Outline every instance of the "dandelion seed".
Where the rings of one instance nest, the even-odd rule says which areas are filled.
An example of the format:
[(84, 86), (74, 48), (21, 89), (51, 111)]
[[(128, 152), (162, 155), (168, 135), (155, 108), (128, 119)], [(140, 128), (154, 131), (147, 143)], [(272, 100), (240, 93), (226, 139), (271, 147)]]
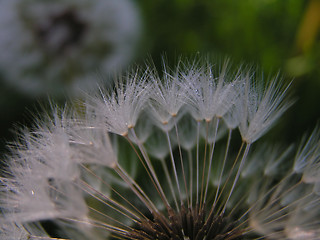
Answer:
[(286, 95), (286, 91), (289, 86), (284, 86), (280, 80), (274, 79), (270, 81), (266, 87), (263, 86), (263, 81), (257, 81), (249, 72), (243, 78), (243, 86), (240, 87), (241, 95), (239, 101), (237, 101), (236, 111), (238, 111), (240, 120), (239, 129), (244, 141), (251, 143), (260, 138), (275, 122), (292, 104), (294, 102), (285, 100)]
[[(138, 239), (210, 240), (227, 239), (231, 240), (250, 239), (319, 239), (320, 205), (319, 130), (315, 130), (309, 138), (305, 137), (295, 154), (293, 145), (287, 146), (260, 144), (260, 139), (291, 104), (286, 98), (287, 87), (271, 81), (267, 87), (258, 87), (252, 71), (241, 69), (234, 73), (229, 68), (229, 63), (218, 69), (210, 63), (203, 66), (178, 67), (171, 74), (165, 66), (163, 77), (149, 69), (127, 74), (125, 78), (119, 78), (114, 91), (109, 92), (101, 89), (97, 95), (89, 97), (83, 112), (54, 108), (52, 116), (39, 120), (32, 129), (22, 130), (15, 144), (10, 145), (12, 153), (5, 161), (7, 167), (0, 178), (1, 230), (0, 236), (5, 239)], [(54, 224), (56, 232), (51, 230), (43, 221)], [(233, 134), (240, 134), (242, 138), (238, 143)]]

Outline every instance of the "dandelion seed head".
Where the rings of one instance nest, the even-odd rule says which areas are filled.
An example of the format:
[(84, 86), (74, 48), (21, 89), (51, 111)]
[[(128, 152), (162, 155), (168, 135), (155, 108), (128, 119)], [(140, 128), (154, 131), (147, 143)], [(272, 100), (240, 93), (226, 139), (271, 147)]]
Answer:
[[(203, 66), (183, 64), (171, 71), (165, 64), (162, 75), (158, 74), (155, 69), (135, 70), (117, 78), (114, 89), (100, 88), (97, 94), (88, 96), (84, 103), (63, 108), (53, 107), (52, 113), (39, 119), (32, 128), (21, 130), (15, 143), (11, 144), (11, 152), (5, 160), (7, 167), (2, 171), (0, 179), (1, 229), (8, 233), (0, 233), (7, 239), (126, 239), (178, 239), (185, 240), (206, 239), (210, 240), (225, 239), (319, 239), (320, 201), (319, 132), (317, 127), (310, 136), (302, 139), (297, 149), (292, 144), (287, 147), (277, 143), (259, 145), (260, 139), (292, 103), (286, 96), (287, 86), (274, 80), (265, 84), (259, 84), (253, 71), (240, 67), (235, 73), (231, 69), (230, 62), (226, 61), (221, 68), (214, 69), (215, 65), (208, 63)], [(43, 221), (54, 225), (57, 231), (53, 234)]]

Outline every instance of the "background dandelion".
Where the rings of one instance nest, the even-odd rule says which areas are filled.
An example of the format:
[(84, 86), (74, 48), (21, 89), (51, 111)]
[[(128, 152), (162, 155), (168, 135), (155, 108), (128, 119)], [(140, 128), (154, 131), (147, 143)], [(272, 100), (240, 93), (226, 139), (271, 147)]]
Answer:
[(92, 75), (98, 71), (105, 76), (126, 67), (133, 55), (141, 30), (138, 12), (134, 4), (130, 1), (125, 0), (89, 1), (64, 1), (46, 2), (34, 0), (27, 1), (16, 0), (12, 1), (1, 1), (0, 10), (0, 20), (1, 24), (0, 47), (2, 53), (0, 59), (0, 67), (4, 79), (15, 86), (20, 90), (31, 95), (47, 94), (57, 94), (63, 91), (76, 92), (80, 89), (94, 86)]

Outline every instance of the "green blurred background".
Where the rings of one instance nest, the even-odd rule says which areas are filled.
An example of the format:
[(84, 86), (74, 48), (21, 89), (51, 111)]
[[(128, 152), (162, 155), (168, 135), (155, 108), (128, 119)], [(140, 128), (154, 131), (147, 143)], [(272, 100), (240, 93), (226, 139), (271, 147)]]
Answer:
[[(135, 58), (132, 63), (144, 64), (145, 60), (152, 58), (157, 67), (161, 65), (161, 58), (164, 54), (170, 64), (174, 64), (179, 56), (228, 56), (236, 63), (248, 63), (260, 66), (266, 75), (281, 73), (288, 82), (293, 80), (292, 90), (298, 99), (295, 105), (288, 111), (270, 136), (280, 138), (285, 141), (297, 140), (305, 130), (314, 128), (320, 115), (320, 108), (317, 103), (320, 89), (320, 0), (303, 1), (299, 0), (147, 0), (135, 0), (141, 14), (143, 29), (143, 35), (139, 44)], [(1, 113), (0, 124), (0, 132), (1, 138), (0, 147), (3, 152), (6, 140), (12, 139), (13, 135), (10, 130), (16, 124), (29, 124), (32, 120), (31, 114), (39, 103), (46, 102), (47, 96), (34, 98), (21, 94), (12, 87), (1, 83), (0, 102)]]

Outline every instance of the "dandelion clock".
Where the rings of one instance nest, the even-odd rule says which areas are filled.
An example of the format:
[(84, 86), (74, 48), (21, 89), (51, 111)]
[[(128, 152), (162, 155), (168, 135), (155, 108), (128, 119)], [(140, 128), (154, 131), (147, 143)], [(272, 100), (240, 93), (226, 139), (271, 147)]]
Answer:
[(52, 107), (52, 112), (40, 117), (30, 129), (24, 128), (18, 131), (17, 140), (9, 145), (11, 152), (3, 161), (4, 165), (0, 180), (1, 228), (1, 239), (39, 240), (60, 239), (85, 240), (89, 239), (184, 240), (307, 239), (312, 240), (320, 239), (320, 132), (318, 127), (301, 138), (300, 142), (287, 146), (280, 143), (265, 143), (262, 138), (293, 103), (289, 95), (290, 86), (277, 77), (262, 81), (261, 76), (250, 68), (242, 67), (235, 71), (231, 70), (230, 63), (217, 64), (208, 62), (195, 63), (180, 62), (176, 68), (164, 67), (160, 73), (151, 67), (136, 69), (117, 79), (114, 90), (100, 88), (96, 94), (88, 94), (82, 108), (70, 106), (62, 108)]

